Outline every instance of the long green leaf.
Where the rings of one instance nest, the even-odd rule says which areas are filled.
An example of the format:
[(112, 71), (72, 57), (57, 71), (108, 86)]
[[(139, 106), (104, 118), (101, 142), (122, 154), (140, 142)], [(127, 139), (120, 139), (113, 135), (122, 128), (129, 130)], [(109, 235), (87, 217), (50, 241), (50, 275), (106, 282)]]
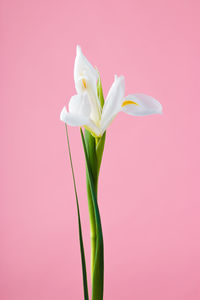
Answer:
[(82, 233), (81, 222), (79, 205), (77, 191), (76, 185), (74, 172), (72, 160), (70, 145), (69, 141), (69, 137), (67, 127), (67, 126), (65, 123), (68, 148), (69, 155), (71, 167), (73, 180), (75, 194), (76, 200), (77, 210), (78, 218), (79, 234), (80, 250), (81, 254), (82, 270), (83, 280), (84, 294), (84, 298), (85, 300), (89, 300), (88, 290), (87, 277), (86, 265), (85, 260), (85, 256), (83, 240)]
[[(91, 134), (88, 130), (85, 129), (85, 133), (84, 138), (87, 151), (88, 157), (89, 162), (90, 160), (90, 165), (94, 181), (96, 181), (97, 177), (97, 171), (98, 163), (97, 159), (96, 144), (96, 140)], [(97, 182), (94, 182), (96, 189), (96, 186)]]
[[(87, 164), (86, 167), (86, 178), (87, 192), (88, 204), (90, 223), (90, 229), (91, 249), (91, 282), (93, 281), (93, 277), (95, 261), (96, 251), (96, 241), (97, 239), (95, 215), (92, 197), (90, 185), (88, 177), (89, 177), (87, 168)], [(89, 159), (93, 177), (95, 181), (94, 183), (95, 187), (95, 192), (97, 196), (97, 162), (96, 147), (96, 143), (95, 139), (90, 133), (90, 132), (85, 129), (85, 142), (88, 155), (88, 159)]]
[(92, 300), (102, 300), (103, 298), (104, 273), (104, 255), (103, 236), (101, 222), (99, 210), (97, 200), (97, 198), (92, 170), (88, 156), (87, 150), (84, 137), (82, 130), (83, 129), (80, 129), (82, 140), (84, 151), (87, 169), (88, 173), (88, 176), (93, 203), (93, 204), (95, 215), (96, 226), (97, 232), (96, 253), (95, 258), (94, 270), (92, 284)]

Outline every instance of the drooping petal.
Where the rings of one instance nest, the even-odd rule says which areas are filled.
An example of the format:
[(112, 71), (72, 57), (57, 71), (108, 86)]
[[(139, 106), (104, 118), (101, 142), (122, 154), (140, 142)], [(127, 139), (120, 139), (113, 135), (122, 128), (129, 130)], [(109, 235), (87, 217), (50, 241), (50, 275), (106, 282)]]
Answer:
[(118, 112), (121, 111), (121, 106), (124, 98), (125, 88), (125, 81), (123, 76), (117, 77), (115, 74), (115, 78), (113, 83), (109, 91), (103, 108), (101, 120), (101, 125), (102, 131), (103, 133), (112, 121)]
[(72, 126), (82, 126), (88, 124), (89, 120), (90, 113), (91, 109), (90, 110), (90, 105), (88, 97), (86, 93), (85, 93), (81, 95), (75, 95), (71, 97), (68, 107), (69, 107), (69, 113), (64, 106), (60, 116), (60, 119), (68, 124)]
[(91, 109), (90, 104), (87, 93), (85, 93), (81, 95), (75, 95), (71, 97), (68, 107), (69, 107), (69, 113), (66, 108), (65, 106), (63, 109), (60, 115), (60, 119), (71, 126), (79, 126), (77, 127), (83, 126), (87, 128), (94, 136), (98, 136), (102, 135), (100, 130), (91, 119), (90, 116)]
[(89, 118), (91, 111), (91, 109), (89, 99), (87, 93), (84, 93), (80, 95), (75, 95), (71, 97), (68, 107), (69, 107), (69, 112), (72, 113), (81, 115), (87, 117), (85, 118)]
[(88, 118), (85, 117), (78, 114), (68, 112), (66, 108), (67, 107), (64, 107), (61, 112), (60, 117), (61, 121), (65, 122), (66, 123), (71, 126), (83, 126), (88, 123)]
[(152, 97), (144, 94), (132, 94), (134, 95), (129, 95), (124, 98), (121, 109), (124, 112), (130, 115), (138, 116), (142, 116), (154, 114), (161, 114), (162, 112), (162, 105), (156, 100)]

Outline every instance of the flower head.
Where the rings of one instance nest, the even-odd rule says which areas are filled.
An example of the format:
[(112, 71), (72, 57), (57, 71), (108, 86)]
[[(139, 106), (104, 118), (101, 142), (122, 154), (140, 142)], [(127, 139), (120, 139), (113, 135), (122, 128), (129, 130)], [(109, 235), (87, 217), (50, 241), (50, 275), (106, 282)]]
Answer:
[(60, 115), (60, 119), (64, 122), (72, 126), (83, 126), (89, 130), (95, 137), (101, 137), (117, 114), (121, 111), (134, 116), (141, 116), (153, 114), (158, 114), (162, 112), (162, 107), (160, 103), (152, 97), (142, 94), (133, 94), (125, 97), (125, 80), (123, 76), (117, 77), (116, 75), (113, 83), (109, 91), (103, 108), (101, 107), (97, 92), (97, 84), (99, 77), (97, 70), (92, 66), (82, 52), (80, 46), (77, 46), (77, 51), (74, 68), (74, 78), (77, 94), (71, 97), (68, 106), (68, 112), (65, 106)]

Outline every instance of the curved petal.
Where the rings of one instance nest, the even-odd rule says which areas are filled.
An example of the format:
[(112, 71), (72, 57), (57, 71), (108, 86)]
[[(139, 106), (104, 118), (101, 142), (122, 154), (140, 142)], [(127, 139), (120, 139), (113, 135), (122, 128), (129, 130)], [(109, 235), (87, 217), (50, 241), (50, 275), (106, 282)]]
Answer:
[(75, 95), (71, 97), (68, 107), (69, 107), (69, 113), (66, 108), (65, 106), (61, 112), (60, 117), (61, 121), (65, 122), (71, 126), (79, 126), (77, 127), (83, 126), (87, 128), (94, 136), (101, 136), (101, 131), (91, 119), (90, 116), (91, 109), (90, 104), (87, 93), (82, 94), (84, 95)]
[(74, 113), (67, 112), (66, 107), (64, 107), (61, 112), (60, 116), (60, 120), (68, 124), (68, 125), (77, 127), (84, 126), (87, 130), (91, 132), (92, 135), (96, 137), (100, 137), (102, 134), (101, 135), (101, 130), (97, 127), (91, 119), (85, 117), (78, 114)]
[(88, 118), (85, 117), (78, 114), (67, 112), (66, 108), (65, 106), (61, 112), (60, 117), (61, 121), (62, 121), (70, 125), (71, 126), (83, 126), (87, 124), (88, 122)]
[(144, 94), (132, 94), (134, 95), (129, 95), (125, 97), (124, 101), (123, 101), (121, 110), (126, 113), (130, 115), (139, 116), (149, 115), (154, 114), (161, 114), (162, 112), (162, 105), (156, 100), (152, 97)]
[(95, 123), (99, 122), (101, 113), (101, 108), (97, 93), (97, 83), (99, 76), (98, 72), (97, 71), (89, 62), (82, 52), (80, 46), (77, 46), (77, 54), (75, 59), (74, 72), (74, 76), (75, 86), (78, 94), (86, 93), (87, 91), (91, 106), (91, 117)]
[(86, 117), (89, 118), (91, 111), (90, 102), (87, 93), (85, 93), (81, 95), (76, 95), (72, 96), (69, 102), (68, 108), (69, 106), (69, 112), (72, 113), (81, 115)]
[(60, 118), (63, 121), (67, 123), (72, 126), (80, 126), (85, 125), (89, 122), (90, 114), (91, 110), (89, 101), (88, 97), (86, 93), (82, 94), (84, 95), (75, 95), (71, 97), (68, 107), (69, 107), (69, 111), (68, 113), (65, 107), (64, 107), (61, 113)]
[(74, 69), (74, 77), (75, 85), (77, 92), (77, 93), (81, 93), (87, 88), (88, 84), (91, 86), (94, 91), (96, 91), (96, 87), (98, 78), (99, 76), (97, 70), (91, 65), (87, 59), (83, 54), (81, 50), (80, 46), (77, 46), (77, 52), (75, 60)]
[(106, 129), (112, 121), (113, 119), (120, 110), (121, 112), (121, 106), (124, 98), (125, 88), (125, 80), (123, 76), (117, 77), (115, 74), (115, 78), (113, 83), (109, 91), (103, 108), (101, 120), (101, 125), (102, 131), (105, 131)]

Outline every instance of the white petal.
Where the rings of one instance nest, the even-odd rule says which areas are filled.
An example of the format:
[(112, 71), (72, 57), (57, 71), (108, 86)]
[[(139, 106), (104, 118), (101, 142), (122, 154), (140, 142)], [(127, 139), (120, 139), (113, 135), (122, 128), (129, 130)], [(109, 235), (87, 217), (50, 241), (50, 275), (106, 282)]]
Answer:
[[(126, 96), (123, 102), (122, 111), (128, 114), (136, 116), (141, 116), (155, 114), (161, 114), (162, 112), (162, 105), (156, 100), (152, 97), (144, 94), (132, 94), (134, 95), (130, 95)], [(136, 103), (137, 104), (127, 104), (126, 106), (126, 102), (129, 103), (127, 102), (132, 101)]]
[(77, 48), (77, 53), (75, 61), (74, 70), (74, 74), (75, 86), (78, 94), (86, 93), (87, 91), (91, 106), (91, 117), (96, 124), (99, 121), (101, 113), (101, 109), (100, 102), (97, 95), (97, 83), (99, 75), (96, 69), (94, 69), (87, 59), (83, 54), (80, 47), (78, 45)]
[(121, 106), (124, 98), (125, 88), (125, 81), (123, 76), (117, 77), (116, 75), (115, 78), (114, 82), (111, 87), (108, 94), (103, 108), (101, 120), (101, 125), (102, 131), (105, 131), (106, 129), (112, 121), (113, 119), (120, 110), (121, 112)]
[(61, 121), (65, 122), (71, 126), (79, 126), (77, 127), (83, 126), (87, 127), (88, 130), (95, 136), (101, 136), (101, 132), (100, 130), (90, 118), (90, 113), (91, 111), (90, 104), (87, 93), (82, 94), (84, 95), (75, 95), (71, 97), (69, 104), (69, 113), (66, 108), (65, 106), (61, 112), (60, 117)]
[(81, 93), (85, 86), (84, 81), (81, 81), (85, 79), (87, 84), (89, 84), (95, 91), (96, 93), (96, 86), (98, 78), (98, 73), (96, 69), (91, 65), (87, 59), (83, 54), (81, 50), (80, 46), (77, 46), (77, 52), (75, 60), (74, 71), (74, 76), (75, 86), (77, 90), (77, 93)]
[(91, 111), (90, 102), (87, 93), (85, 93), (81, 95), (75, 95), (71, 97), (68, 107), (69, 107), (69, 112), (72, 113), (81, 115), (85, 117), (89, 118)]
[(88, 118), (85, 117), (78, 114), (67, 112), (66, 108), (65, 106), (61, 112), (60, 117), (61, 121), (65, 122), (66, 123), (71, 126), (82, 126), (87, 124), (88, 122)]
[(89, 120), (90, 112), (91, 111), (90, 106), (89, 100), (87, 94), (83, 94), (81, 95), (76, 95), (72, 96), (69, 102), (69, 111), (68, 113), (65, 107), (64, 107), (61, 113), (60, 118), (63, 121), (67, 123), (72, 126), (80, 126), (88, 124)]

